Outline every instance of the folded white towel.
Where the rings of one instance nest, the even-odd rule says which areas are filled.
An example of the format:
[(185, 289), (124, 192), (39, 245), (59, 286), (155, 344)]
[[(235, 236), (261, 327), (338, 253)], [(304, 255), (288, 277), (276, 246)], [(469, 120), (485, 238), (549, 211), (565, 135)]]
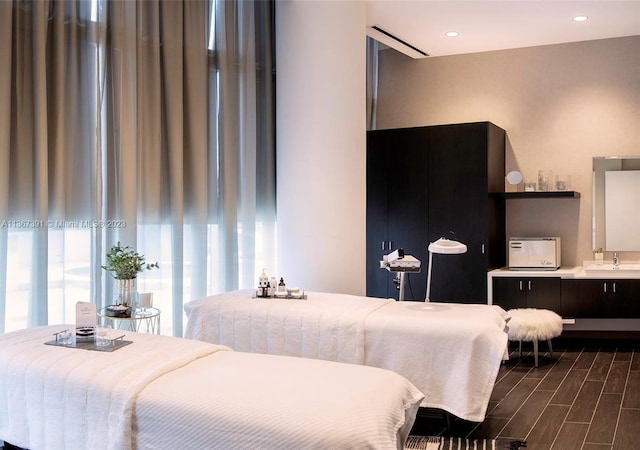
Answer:
[(17, 331), (0, 336), (0, 394), (0, 431), (0, 436), (17, 446), (33, 449), (111, 449), (126, 450), (131, 448), (133, 408), (137, 394), (159, 376), (183, 366), (196, 359), (228, 348), (205, 343), (200, 343), (167, 337), (128, 333), (126, 339), (134, 342), (113, 352), (101, 352), (51, 346), (43, 344), (53, 338), (52, 333), (71, 327), (67, 326), (51, 326)]

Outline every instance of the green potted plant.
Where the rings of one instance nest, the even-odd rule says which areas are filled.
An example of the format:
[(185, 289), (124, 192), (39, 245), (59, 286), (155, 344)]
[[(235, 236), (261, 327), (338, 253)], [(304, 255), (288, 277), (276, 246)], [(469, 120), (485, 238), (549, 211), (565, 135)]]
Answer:
[(118, 317), (129, 317), (133, 306), (136, 289), (136, 278), (138, 273), (144, 270), (150, 270), (156, 268), (160, 268), (158, 262), (152, 263), (147, 263), (144, 256), (140, 254), (129, 246), (124, 246), (119, 242), (106, 253), (106, 264), (100, 266), (105, 270), (111, 273), (116, 282), (116, 289), (114, 305), (107, 307), (107, 315)]

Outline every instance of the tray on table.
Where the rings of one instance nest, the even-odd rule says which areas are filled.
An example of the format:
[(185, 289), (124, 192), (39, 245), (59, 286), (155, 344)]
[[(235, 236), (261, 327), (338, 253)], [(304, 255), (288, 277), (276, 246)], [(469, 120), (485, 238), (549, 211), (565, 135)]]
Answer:
[(59, 337), (60, 332), (55, 334), (55, 339), (46, 342), (43, 344), (47, 345), (96, 351), (107, 352), (111, 352), (123, 347), (132, 343), (134, 341), (128, 341), (123, 339), (124, 335), (123, 335), (111, 340), (111, 345), (99, 346), (97, 345), (94, 337), (81, 337), (79, 338), (73, 334), (69, 339), (64, 340)]

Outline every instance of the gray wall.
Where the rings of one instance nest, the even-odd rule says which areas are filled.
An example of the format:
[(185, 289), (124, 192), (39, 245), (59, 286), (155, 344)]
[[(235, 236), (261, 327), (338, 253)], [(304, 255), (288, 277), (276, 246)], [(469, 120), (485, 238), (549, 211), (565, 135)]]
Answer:
[[(621, 38), (414, 60), (391, 49), (380, 51), (377, 129), (481, 121), (491, 121), (508, 131), (506, 171), (519, 170), (526, 180), (536, 180), (538, 169), (550, 169), (556, 174), (570, 174), (574, 189), (582, 194), (579, 200), (565, 199), (507, 200), (507, 236), (558, 236), (562, 238), (563, 265), (582, 265), (583, 261), (593, 259), (591, 234), (592, 182), (592, 156), (640, 155), (640, 36)], [(621, 254), (622, 260), (640, 260), (640, 253)], [(611, 253), (605, 253), (605, 259), (611, 260)]]

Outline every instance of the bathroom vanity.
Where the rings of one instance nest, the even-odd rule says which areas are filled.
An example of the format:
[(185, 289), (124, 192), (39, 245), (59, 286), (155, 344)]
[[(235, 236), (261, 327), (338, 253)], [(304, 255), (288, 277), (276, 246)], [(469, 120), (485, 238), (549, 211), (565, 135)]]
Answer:
[(488, 273), (488, 303), (500, 305), (505, 309), (518, 308), (540, 308), (549, 309), (562, 316), (565, 330), (622, 331), (640, 331), (640, 264), (621, 264), (617, 269), (610, 265), (596, 266), (586, 261), (584, 266), (576, 267), (563, 267), (555, 271), (530, 271), (510, 270), (506, 268), (494, 270)]
[[(625, 332), (640, 338), (640, 264), (617, 259), (618, 252), (640, 252), (640, 230), (637, 226), (640, 220), (640, 205), (638, 192), (640, 192), (640, 156), (610, 157), (593, 157), (592, 248), (601, 250), (597, 254), (602, 256), (602, 251), (613, 252), (614, 260), (598, 264), (594, 261), (584, 261), (581, 267), (562, 267), (555, 271), (498, 269), (488, 272), (488, 303), (499, 305), (506, 309), (517, 308), (542, 308), (551, 310), (562, 316), (565, 331), (578, 331), (587, 336), (602, 336), (601, 332)], [(536, 192), (503, 193), (504, 198), (532, 198), (529, 194), (545, 194)], [(580, 198), (578, 193), (555, 192), (556, 196)]]

